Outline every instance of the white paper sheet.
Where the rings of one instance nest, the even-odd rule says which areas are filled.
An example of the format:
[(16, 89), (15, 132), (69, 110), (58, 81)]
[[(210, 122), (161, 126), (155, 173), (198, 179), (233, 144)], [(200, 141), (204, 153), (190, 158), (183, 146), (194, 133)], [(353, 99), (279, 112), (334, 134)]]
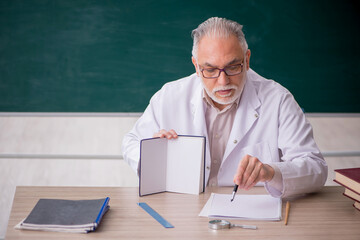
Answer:
[(205, 216), (213, 218), (238, 218), (250, 220), (281, 220), (281, 214), (282, 204), (281, 199), (273, 197), (269, 195), (245, 195), (237, 194), (233, 202), (230, 201), (232, 195), (228, 194), (216, 194), (212, 193), (212, 194), (200, 213), (199, 216)]

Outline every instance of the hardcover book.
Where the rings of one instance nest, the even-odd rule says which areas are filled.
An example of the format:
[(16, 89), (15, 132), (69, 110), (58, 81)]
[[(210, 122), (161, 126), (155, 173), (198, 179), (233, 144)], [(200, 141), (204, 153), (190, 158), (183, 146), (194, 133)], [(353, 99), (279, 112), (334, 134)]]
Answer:
[(347, 188), (345, 188), (345, 193), (344, 191), (343, 195), (349, 198), (358, 202), (360, 202), (360, 194), (358, 194), (351, 190)]
[(194, 194), (198, 194), (204, 191), (205, 187), (204, 173), (205, 169), (205, 137), (197, 136), (183, 136), (179, 135), (177, 139), (155, 138), (145, 139), (141, 140), (140, 147), (139, 178), (139, 195), (141, 196), (168, 191), (172, 192)]
[(360, 194), (360, 168), (350, 168), (346, 169), (336, 169), (335, 172), (335, 177), (334, 181), (347, 188), (353, 191), (358, 194)]

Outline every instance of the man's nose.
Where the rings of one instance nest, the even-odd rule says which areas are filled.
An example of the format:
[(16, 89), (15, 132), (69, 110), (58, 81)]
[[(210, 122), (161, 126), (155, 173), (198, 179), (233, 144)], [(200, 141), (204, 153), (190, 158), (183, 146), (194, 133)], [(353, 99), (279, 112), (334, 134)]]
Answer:
[(217, 81), (219, 85), (227, 85), (229, 83), (229, 79), (224, 70), (222, 70), (221, 69), (220, 74)]

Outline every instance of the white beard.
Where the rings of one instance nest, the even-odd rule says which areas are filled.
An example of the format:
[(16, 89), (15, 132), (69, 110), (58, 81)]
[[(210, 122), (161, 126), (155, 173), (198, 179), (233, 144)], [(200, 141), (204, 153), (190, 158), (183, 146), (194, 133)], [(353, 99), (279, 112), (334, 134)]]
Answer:
[[(210, 98), (215, 102), (222, 105), (228, 105), (234, 103), (240, 96), (243, 90), (244, 85), (246, 78), (246, 74), (243, 79), (242, 84), (240, 88), (239, 87), (235, 85), (231, 85), (215, 87), (212, 91), (208, 91), (210, 90), (205, 86), (204, 81), (201, 77), (202, 81), (203, 87)], [(230, 90), (228, 89), (232, 89), (234, 90), (234, 94), (230, 98), (226, 98), (228, 97), (233, 93), (231, 92), (227, 95), (223, 95), (224, 98), (220, 98), (216, 96), (216, 91), (225, 90)]]

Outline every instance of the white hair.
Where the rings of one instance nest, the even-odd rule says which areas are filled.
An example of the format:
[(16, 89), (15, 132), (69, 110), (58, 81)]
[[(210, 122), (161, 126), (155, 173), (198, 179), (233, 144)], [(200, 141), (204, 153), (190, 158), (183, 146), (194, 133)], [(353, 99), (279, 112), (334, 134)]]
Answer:
[(212, 37), (222, 37), (226, 38), (232, 35), (237, 37), (242, 48), (245, 53), (248, 48), (248, 45), (246, 41), (245, 36), (242, 30), (243, 26), (236, 22), (223, 18), (216, 17), (212, 17), (202, 23), (195, 29), (192, 32), (193, 43), (192, 54), (195, 59), (197, 59), (198, 44), (204, 35)]

